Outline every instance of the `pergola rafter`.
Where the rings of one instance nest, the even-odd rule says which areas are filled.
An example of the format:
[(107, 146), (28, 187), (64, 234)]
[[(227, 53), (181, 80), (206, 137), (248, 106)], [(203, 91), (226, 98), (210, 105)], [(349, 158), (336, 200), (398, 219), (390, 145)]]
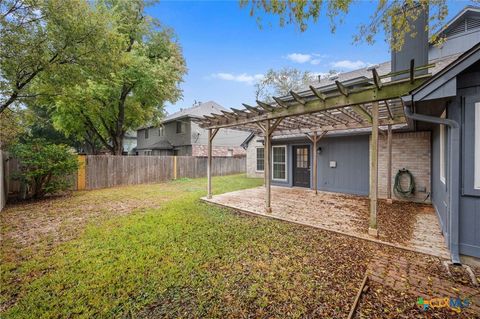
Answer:
[[(412, 84), (409, 79), (385, 83), (380, 90), (374, 86), (349, 90), (348, 96), (341, 94), (327, 96), (325, 100), (322, 100), (313, 95), (314, 99), (307, 100), (302, 97), (303, 104), (296, 101), (292, 101), (286, 102), (277, 98), (284, 105), (281, 107), (272, 107), (271, 111), (244, 104), (246, 111), (231, 109), (238, 115), (243, 114), (246, 116), (239, 116), (235, 119), (224, 116), (218, 116), (214, 118), (206, 116), (207, 122), (200, 124), (204, 128), (238, 127), (250, 123), (285, 117), (291, 117), (349, 107), (364, 120), (371, 121), (371, 115), (362, 107), (375, 101), (380, 103), (379, 113), (388, 112), (387, 107), (384, 101), (395, 100), (399, 100), (400, 96), (404, 95), (422, 83), (430, 75), (423, 75), (414, 79)], [(403, 110), (398, 115), (393, 118), (380, 118), (380, 125), (397, 124), (399, 119), (404, 121)], [(394, 106), (389, 105), (390, 109)], [(391, 109), (392, 116), (394, 113)]]
[[(378, 176), (378, 135), (380, 126), (388, 126), (388, 140), (391, 149), (391, 129), (393, 125), (406, 124), (406, 119), (401, 98), (419, 86), (431, 76), (430, 74), (415, 75), (420, 71), (427, 70), (435, 65), (431, 64), (415, 68), (413, 61), (408, 70), (379, 75), (376, 69), (372, 69), (372, 79), (366, 79), (364, 83), (356, 83), (354, 87), (349, 87), (339, 81), (335, 81), (336, 91), (331, 86), (323, 89), (310, 86), (308, 90), (301, 92), (290, 91), (288, 96), (280, 97), (272, 97), (275, 103), (268, 103), (256, 100), (257, 106), (251, 106), (243, 103), (245, 110), (231, 108), (231, 112), (224, 111), (220, 114), (213, 114), (196, 120), (201, 127), (209, 130), (209, 159), (211, 155), (212, 140), (220, 128), (228, 128), (251, 131), (264, 136), (264, 169), (266, 190), (265, 207), (267, 213), (271, 211), (270, 201), (271, 161), (271, 137), (281, 135), (306, 134), (314, 146), (315, 155), (318, 140), (330, 131), (342, 130), (347, 131), (372, 128), (372, 135), (370, 145), (370, 234), (377, 236), (376, 212), (377, 208)], [(211, 197), (211, 177), (209, 173), (208, 178), (208, 196)], [(316, 175), (317, 169), (316, 156), (314, 156), (314, 170)], [(404, 79), (392, 81), (393, 77), (405, 76)], [(207, 164), (211, 166), (211, 159)], [(316, 189), (316, 177), (314, 184)]]

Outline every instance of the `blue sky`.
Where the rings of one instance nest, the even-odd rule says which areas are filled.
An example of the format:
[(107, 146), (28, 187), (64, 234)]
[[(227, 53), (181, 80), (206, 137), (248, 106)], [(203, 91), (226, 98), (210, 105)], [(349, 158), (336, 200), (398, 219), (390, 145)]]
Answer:
[[(331, 34), (327, 19), (321, 18), (318, 23), (310, 25), (307, 31), (302, 33), (294, 26), (279, 27), (275, 18), (265, 18), (272, 23), (260, 29), (248, 9), (240, 7), (237, 1), (163, 1), (147, 9), (150, 15), (160, 20), (162, 24), (174, 29), (186, 60), (188, 71), (181, 86), (183, 93), (183, 99), (166, 108), (169, 113), (191, 106), (195, 100), (202, 101), (214, 100), (225, 107), (241, 107), (241, 103), (254, 103), (254, 81), (271, 68), (293, 67), (315, 73), (327, 72), (332, 69), (345, 71), (388, 60), (390, 54), (382, 34), (378, 37), (375, 45), (352, 44), (352, 37), (355, 33), (359, 24), (368, 20), (373, 11), (372, 3), (366, 1), (355, 4), (335, 33)], [(449, 18), (453, 16), (468, 3), (463, 1), (455, 1), (449, 4)]]

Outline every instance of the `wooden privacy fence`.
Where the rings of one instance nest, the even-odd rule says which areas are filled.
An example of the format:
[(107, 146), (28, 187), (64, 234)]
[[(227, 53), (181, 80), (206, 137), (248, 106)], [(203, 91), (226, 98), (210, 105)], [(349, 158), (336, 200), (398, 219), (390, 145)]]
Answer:
[[(129, 185), (161, 182), (174, 179), (183, 178), (198, 178), (207, 176), (207, 157), (179, 156), (130, 156), (90, 155), (85, 157), (85, 189), (94, 189), (110, 187), (122, 185)], [(246, 157), (214, 157), (212, 165), (212, 176), (226, 175), (246, 172)], [(81, 182), (81, 167), (77, 179)], [(79, 184), (79, 189), (84, 188)]]
[[(161, 182), (181, 178), (198, 178), (207, 176), (207, 157), (179, 156), (123, 156), (101, 155), (79, 155), (79, 161), (80, 167), (76, 175), (64, 177), (72, 180), (73, 189), (96, 189), (124, 185), (130, 185)], [(246, 172), (246, 157), (214, 157), (212, 165), (212, 176), (226, 175)], [(12, 178), (13, 173), (18, 169), (18, 160), (9, 157), (7, 162), (5, 152), (3, 162), (5, 164), (4, 193), (10, 195), (18, 193), (20, 189), (20, 183)]]

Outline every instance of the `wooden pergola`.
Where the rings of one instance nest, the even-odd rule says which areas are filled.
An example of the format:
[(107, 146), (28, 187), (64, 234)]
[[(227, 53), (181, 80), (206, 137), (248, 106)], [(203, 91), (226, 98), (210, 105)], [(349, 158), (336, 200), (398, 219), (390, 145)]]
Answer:
[[(317, 143), (327, 132), (341, 130), (345, 131), (371, 128), (370, 157), (370, 211), (369, 234), (377, 236), (378, 153), (378, 135), (380, 126), (387, 127), (388, 159), (388, 171), (391, 175), (391, 155), (392, 125), (399, 124), (405, 124), (406, 120), (401, 97), (407, 94), (429, 78), (430, 74), (416, 75), (421, 72), (425, 73), (432, 64), (415, 68), (412, 60), (410, 69), (379, 76), (376, 70), (372, 69), (372, 77), (352, 87), (348, 87), (335, 80), (336, 88), (323, 89), (310, 86), (309, 90), (301, 92), (290, 91), (290, 95), (282, 97), (273, 97), (274, 103), (268, 103), (257, 101), (256, 107), (244, 104), (244, 109), (238, 109), (232, 108), (230, 112), (224, 111), (220, 114), (212, 114), (196, 120), (201, 127), (208, 130), (208, 198), (212, 197), (211, 178), (212, 152), (212, 142), (219, 129), (227, 128), (250, 131), (264, 137), (264, 173), (266, 190), (265, 201), (265, 208), (267, 212), (271, 212), (271, 179), (272, 167), (271, 162), (272, 136), (298, 134), (305, 134), (313, 144), (313, 188), (317, 193)], [(391, 187), (391, 176), (388, 179), (389, 199)], [(404, 77), (403, 79), (392, 81), (392, 77)]]

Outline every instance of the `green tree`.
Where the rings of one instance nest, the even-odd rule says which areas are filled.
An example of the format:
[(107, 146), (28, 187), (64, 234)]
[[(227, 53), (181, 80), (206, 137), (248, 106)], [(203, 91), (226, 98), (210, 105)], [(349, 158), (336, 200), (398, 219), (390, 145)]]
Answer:
[(13, 157), (19, 160), (20, 164), (18, 171), (14, 172), (14, 177), (20, 180), (27, 185), (27, 197), (31, 197), (37, 199), (49, 194), (53, 194), (68, 189), (71, 185), (71, 175), (75, 172), (78, 167), (78, 163), (77, 158), (69, 146), (50, 143), (43, 139), (34, 139), (23, 143), (17, 143), (11, 146), (10, 150)]
[(307, 71), (303, 71), (293, 68), (283, 68), (279, 70), (269, 69), (262, 79), (259, 80), (255, 85), (255, 95), (257, 100), (261, 100), (267, 102), (272, 102), (272, 96), (285, 96), (292, 90), (297, 91), (315, 81), (316, 77), (313, 73)]
[(1, 0), (0, 5), (0, 113), (13, 104), (19, 105), (30, 99), (43, 95), (45, 93), (33, 88), (39, 77), (48, 72), (52, 74), (66, 65), (86, 64), (88, 59), (95, 58), (102, 55), (105, 46), (103, 39), (108, 31), (108, 19), (105, 12), (95, 10), (89, 2), (84, 0)]
[[(45, 79), (44, 87), (52, 93), (55, 111), (53, 113), (55, 127), (70, 135), (79, 135), (87, 131), (95, 135), (105, 148), (113, 154), (121, 155), (124, 135), (129, 130), (134, 130), (138, 127), (161, 117), (163, 113), (163, 106), (166, 101), (175, 102), (182, 96), (178, 85), (186, 71), (185, 62), (179, 45), (170, 29), (162, 27), (158, 22), (145, 14), (144, 2), (140, 0), (131, 1), (121, 0), (106, 0), (95, 3), (97, 10), (110, 12), (111, 35), (105, 39), (109, 49), (108, 60), (96, 64), (78, 65), (70, 65), (54, 78)], [(61, 92), (53, 94), (61, 86)]]
[[(354, 43), (364, 41), (370, 44), (374, 43), (378, 33), (383, 30), (387, 41), (393, 50), (401, 49), (406, 35), (415, 36), (419, 30), (414, 30), (409, 22), (417, 19), (422, 10), (429, 9), (429, 28), (436, 31), (449, 12), (446, 0), (381, 0), (376, 2), (371, 1), (372, 14), (368, 22), (359, 25), (358, 33), (353, 36)], [(335, 32), (337, 27), (348, 13), (355, 0), (332, 0), (328, 1), (318, 0), (313, 1), (281, 0), (272, 0), (268, 1), (258, 0), (240, 0), (241, 7), (248, 7), (251, 16), (256, 16), (258, 25), (263, 26), (262, 13), (278, 16), (280, 25), (295, 24), (302, 32), (307, 29), (310, 23), (315, 23), (323, 16), (329, 20), (331, 32)], [(432, 41), (441, 40), (434, 38), (435, 34), (431, 31)], [(470, 2), (478, 2), (478, 0), (473, 0)]]
[(22, 136), (21, 140), (36, 139), (40, 138), (55, 144), (65, 144), (75, 148), (77, 150), (81, 148), (81, 140), (73, 136), (66, 137), (65, 134), (54, 128), (52, 116), (52, 109), (41, 104), (36, 103), (38, 99), (32, 99), (26, 104), (27, 108), (23, 111), (24, 117), (24, 123), (26, 130)]
[(16, 143), (22, 135), (26, 133), (26, 128), (23, 109), (15, 108), (6, 109), (4, 112), (0, 113), (0, 151), (5, 150), (11, 145)]

